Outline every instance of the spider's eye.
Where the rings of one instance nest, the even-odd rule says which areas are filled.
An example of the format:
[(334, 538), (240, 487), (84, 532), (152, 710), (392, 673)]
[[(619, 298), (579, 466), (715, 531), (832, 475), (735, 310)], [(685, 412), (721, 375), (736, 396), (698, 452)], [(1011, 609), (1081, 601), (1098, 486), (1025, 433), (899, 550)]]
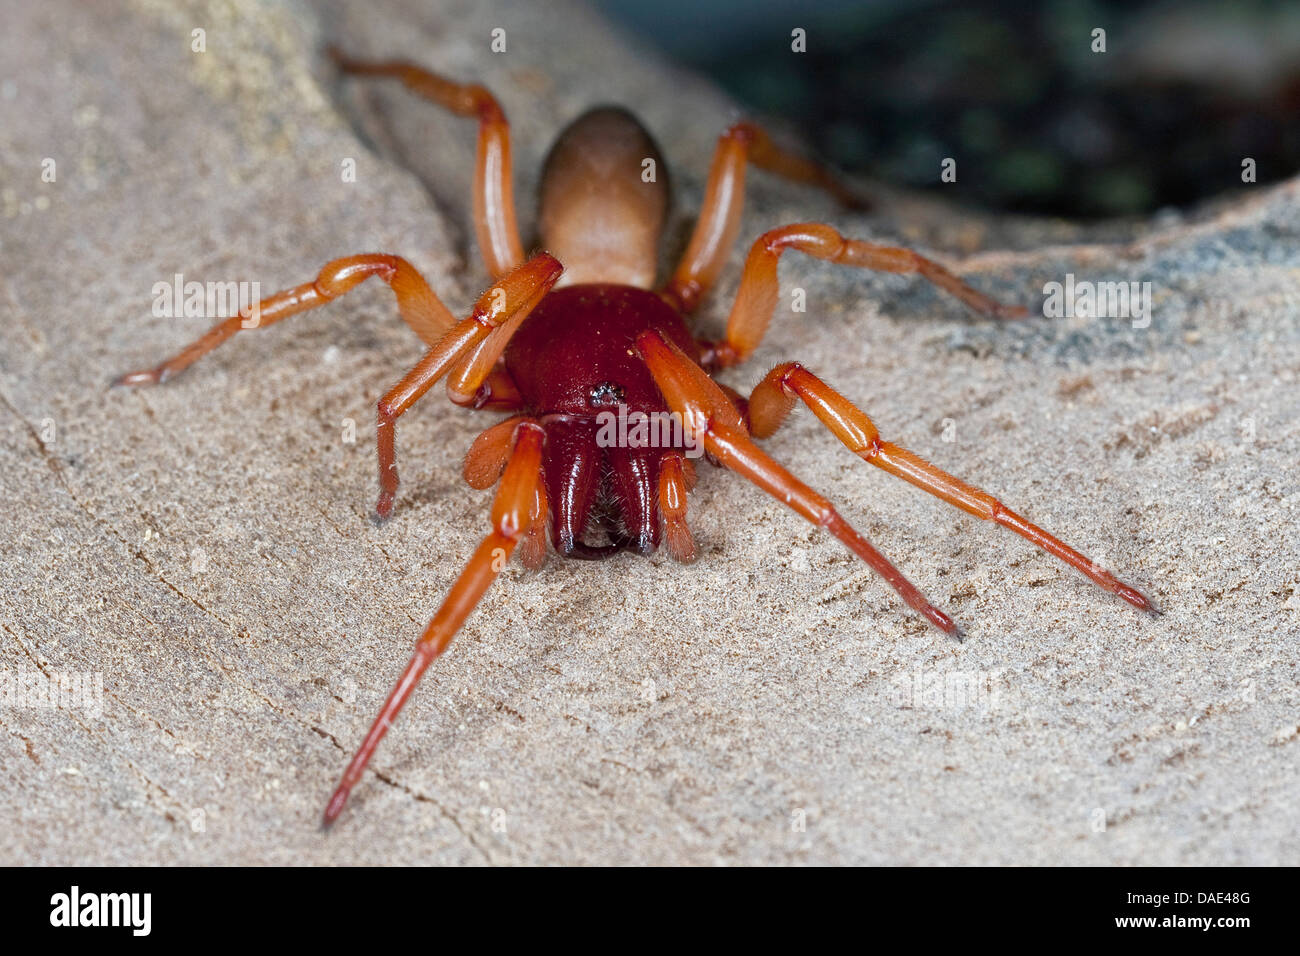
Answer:
[(621, 403), (624, 398), (624, 387), (611, 382), (603, 382), (592, 387), (588, 394), (588, 404), (593, 407), (609, 406)]

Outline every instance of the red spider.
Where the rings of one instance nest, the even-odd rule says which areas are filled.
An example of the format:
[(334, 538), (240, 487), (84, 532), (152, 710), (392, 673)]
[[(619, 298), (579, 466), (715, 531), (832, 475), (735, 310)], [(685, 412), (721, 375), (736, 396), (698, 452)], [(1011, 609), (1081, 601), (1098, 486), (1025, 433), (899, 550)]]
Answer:
[[(394, 422), (444, 376), (454, 404), (515, 413), (478, 436), (465, 459), (464, 477), (476, 489), (500, 482), (491, 511), (492, 526), (414, 647), (414, 654), (335, 790), (323, 817), (327, 825), (337, 818), (370, 758), (429, 664), (445, 649), (517, 546), (526, 566), (537, 569), (545, 557), (548, 518), (551, 544), (562, 556), (597, 560), (626, 549), (649, 555), (663, 542), (676, 561), (692, 562), (696, 552), (686, 521), (686, 494), (696, 478), (689, 454), (703, 448), (711, 463), (737, 472), (844, 543), (938, 629), (959, 637), (954, 621), (935, 607), (824, 498), (759, 449), (751, 439), (770, 436), (799, 399), (856, 455), (969, 513), (1012, 529), (1140, 609), (1155, 610), (1146, 597), (995, 499), (882, 438), (867, 415), (797, 362), (777, 365), (745, 399), (710, 376), (749, 357), (764, 335), (778, 298), (777, 261), (788, 248), (842, 265), (921, 275), (984, 315), (1022, 317), (1025, 309), (1000, 305), (936, 263), (905, 249), (848, 239), (826, 224), (801, 223), (770, 230), (752, 244), (723, 341), (697, 340), (685, 322), (725, 265), (739, 229), (746, 163), (826, 189), (848, 204), (855, 197), (823, 168), (779, 149), (752, 123), (736, 123), (719, 138), (695, 232), (671, 280), (655, 292), (656, 250), (668, 205), (668, 188), (659, 177), (642, 177), (645, 159), (663, 165), (654, 141), (633, 116), (618, 108), (595, 108), (563, 131), (547, 158), (540, 197), (541, 252), (525, 260), (515, 221), (508, 124), (495, 98), (483, 87), (452, 82), (405, 62), (357, 62), (335, 51), (334, 59), (345, 72), (393, 78), (457, 115), (479, 118), (474, 212), (478, 243), (494, 282), (463, 321), (457, 321), (407, 260), (387, 254), (362, 254), (328, 262), (314, 280), (261, 301), (259, 327), (325, 304), (375, 275), (393, 288), (402, 317), (429, 346), (427, 354), (378, 402), (379, 518), (390, 516), (397, 486)], [(118, 385), (160, 384), (246, 327), (250, 312), (227, 319), (157, 368), (126, 374)], [(673, 412), (680, 427), (667, 443), (612, 441), (600, 429), (617, 408), (631, 421), (639, 415), (661, 422)]]

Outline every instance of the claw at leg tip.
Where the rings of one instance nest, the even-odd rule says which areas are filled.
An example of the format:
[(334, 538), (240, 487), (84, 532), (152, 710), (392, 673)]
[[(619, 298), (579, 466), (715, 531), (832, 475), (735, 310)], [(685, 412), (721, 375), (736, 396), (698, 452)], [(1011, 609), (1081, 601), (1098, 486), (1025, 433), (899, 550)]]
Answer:
[(1145, 595), (1136, 589), (1123, 585), (1118, 592), (1120, 596), (1130, 604), (1155, 616), (1160, 616), (1163, 612)]
[(349, 796), (349, 791), (339, 788), (332, 796), (324, 812), (322, 820), (322, 829), (329, 829), (341, 813)]
[(922, 611), (923, 615), (937, 628), (960, 641), (964, 640), (960, 630), (954, 621), (943, 612), (932, 606), (926, 606)]
[(156, 384), (162, 381), (162, 377), (152, 370), (147, 371), (136, 371), (123, 374), (114, 379), (110, 384), (110, 388), (135, 386), (146, 384)]

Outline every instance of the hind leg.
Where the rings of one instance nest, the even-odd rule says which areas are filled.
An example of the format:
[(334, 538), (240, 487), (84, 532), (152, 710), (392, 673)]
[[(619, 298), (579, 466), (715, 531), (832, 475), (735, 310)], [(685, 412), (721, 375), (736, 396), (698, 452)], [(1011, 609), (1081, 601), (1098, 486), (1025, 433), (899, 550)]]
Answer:
[(509, 128), (505, 115), (494, 96), (483, 86), (454, 82), (413, 64), (402, 61), (361, 62), (332, 47), (329, 53), (341, 70), (354, 75), (396, 78), (417, 94), (462, 117), (477, 117), (479, 124), (478, 149), (473, 196), (475, 226), (480, 252), (493, 279), (501, 279), (523, 262), (524, 255), (516, 223)]

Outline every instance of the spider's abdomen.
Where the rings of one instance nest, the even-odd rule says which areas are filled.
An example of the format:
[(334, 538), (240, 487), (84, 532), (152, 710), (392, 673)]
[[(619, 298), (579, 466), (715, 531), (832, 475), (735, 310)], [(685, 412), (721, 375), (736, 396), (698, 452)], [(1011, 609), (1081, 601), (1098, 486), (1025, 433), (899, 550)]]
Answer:
[(585, 283), (551, 292), (535, 309), (511, 339), (505, 353), (505, 365), (532, 414), (540, 418), (547, 435), (543, 468), (551, 519), (551, 537), (556, 550), (567, 557), (602, 558), (625, 548), (650, 555), (659, 545), (658, 483), (662, 454), (682, 447), (680, 429), (672, 445), (625, 442), (629, 430), (609, 427), (610, 419), (668, 415), (666, 405), (635, 346), (636, 337), (652, 328), (698, 361), (698, 348), (680, 315), (653, 292), (630, 286)]
[(681, 316), (652, 291), (624, 285), (575, 285), (552, 292), (539, 304), (511, 339), (504, 356), (507, 369), (534, 413), (591, 416), (625, 405), (628, 409), (647, 413), (667, 409), (652, 377), (635, 350), (635, 338), (648, 328), (659, 332), (697, 361), (699, 351)]

